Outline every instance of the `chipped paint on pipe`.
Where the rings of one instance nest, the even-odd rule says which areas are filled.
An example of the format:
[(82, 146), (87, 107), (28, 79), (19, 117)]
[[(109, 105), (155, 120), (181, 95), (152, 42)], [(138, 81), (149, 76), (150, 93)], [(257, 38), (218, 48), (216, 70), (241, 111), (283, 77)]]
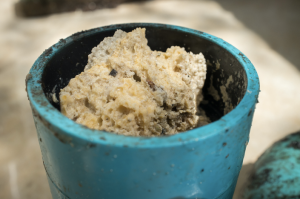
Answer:
[(300, 131), (288, 136), (277, 142), (267, 149), (255, 163), (253, 173), (249, 179), (248, 185), (244, 192), (244, 199), (268, 198), (277, 199), (286, 198), (293, 199), (300, 198)]

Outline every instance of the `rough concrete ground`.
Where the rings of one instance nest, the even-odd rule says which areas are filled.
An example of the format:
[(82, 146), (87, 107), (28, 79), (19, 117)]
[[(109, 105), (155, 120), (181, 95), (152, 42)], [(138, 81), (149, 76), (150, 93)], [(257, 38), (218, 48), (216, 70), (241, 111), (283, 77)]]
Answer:
[(299, 87), (300, 83), (299, 62), (300, 41), (299, 36), (300, 29), (299, 24), (300, 16), (297, 8), (299, 4), (291, 0), (284, 1), (278, 0), (266, 1), (269, 3), (262, 3), (258, 0), (239, 3), (235, 1), (175, 1), (171, 0), (124, 4), (112, 9), (97, 10), (92, 12), (84, 12), (78, 11), (37, 18), (26, 19), (16, 18), (13, 12), (13, 0), (0, 0), (0, 99), (1, 103), (0, 108), (0, 198), (25, 199), (50, 199), (51, 197), (42, 163), (40, 151), (30, 108), (25, 91), (25, 77), (36, 58), (47, 48), (59, 40), (79, 31), (96, 27), (118, 23), (137, 22), (152, 22), (173, 24), (200, 30), (212, 34), (225, 40), (240, 49), (252, 62), (256, 68), (260, 77), (261, 91), (254, 118), (253, 124), (244, 162), (234, 198), (240, 198), (241, 191), (251, 170), (251, 165), (265, 149), (277, 140), (295, 131), (300, 129), (300, 92)]

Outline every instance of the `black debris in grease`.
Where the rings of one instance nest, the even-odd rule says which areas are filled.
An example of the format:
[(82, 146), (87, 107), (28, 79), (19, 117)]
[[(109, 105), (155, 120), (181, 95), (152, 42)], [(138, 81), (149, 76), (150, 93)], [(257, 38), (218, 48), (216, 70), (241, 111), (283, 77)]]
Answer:
[(112, 69), (112, 71), (108, 74), (114, 77), (116, 77), (116, 76), (118, 72), (114, 69)]
[(148, 80), (147, 81), (147, 82), (150, 88), (154, 91), (156, 91), (156, 87), (154, 83), (152, 81)]

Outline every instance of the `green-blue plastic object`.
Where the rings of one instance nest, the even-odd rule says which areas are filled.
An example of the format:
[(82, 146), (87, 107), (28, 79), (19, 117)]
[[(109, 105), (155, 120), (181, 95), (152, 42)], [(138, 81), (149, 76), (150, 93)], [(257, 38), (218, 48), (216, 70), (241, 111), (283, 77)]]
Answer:
[(298, 131), (280, 140), (267, 149), (257, 161), (254, 166), (253, 174), (251, 176), (247, 187), (244, 192), (244, 199), (259, 199), (263, 198), (278, 199), (300, 199), (300, 131)]
[[(252, 119), (259, 92), (259, 79), (254, 67), (245, 55), (230, 44), (219, 38), (203, 32), (173, 25), (140, 23), (113, 25), (80, 32), (60, 41), (45, 51), (35, 62), (26, 78), (28, 97), (31, 105), (44, 164), (53, 198), (92, 199), (96, 198), (111, 199), (175, 199), (198, 198), (204, 199), (225, 198), (231, 198), (233, 194), (242, 164), (246, 146), (248, 142)], [(219, 73), (215, 67), (208, 75), (219, 74), (221, 78), (229, 74), (242, 81), (220, 83), (227, 87), (228, 93), (233, 96), (239, 91), (243, 89), (242, 97), (236, 97), (233, 110), (205, 126), (171, 136), (153, 137), (134, 137), (118, 135), (102, 131), (92, 130), (74, 122), (61, 114), (53, 102), (51, 94), (46, 90), (52, 90), (47, 82), (50, 77), (57, 78), (57, 69), (51, 71), (51, 67), (58, 67), (60, 62), (51, 65), (52, 61), (63, 53), (65, 49), (72, 45), (79, 49), (89, 48), (85, 51), (90, 53), (91, 47), (86, 47), (82, 39), (92, 37), (97, 39), (97, 34), (111, 34), (117, 29), (133, 29), (137, 27), (146, 27), (147, 31), (154, 30), (145, 34), (163, 34), (164, 30), (175, 34), (166, 35), (163, 39), (149, 39), (149, 44), (159, 46), (172, 40), (173, 45), (186, 45), (186, 50), (197, 51), (197, 46), (205, 43), (209, 50), (204, 52), (208, 59), (219, 60), (221, 64)], [(86, 59), (88, 54), (71, 58), (72, 51), (70, 57), (64, 56), (61, 60)], [(220, 88), (218, 88), (220, 99), (214, 103), (224, 108)], [(220, 81), (216, 77), (212, 78), (208, 77), (205, 84)], [(243, 72), (238, 75), (233, 66), (238, 65)], [(220, 51), (225, 52), (230, 56), (216, 57)], [(70, 73), (77, 68), (77, 63), (70, 68)], [(56, 94), (60, 91), (54, 86)], [(209, 67), (213, 67), (214, 63), (210, 63)], [(58, 88), (63, 85), (57, 84)], [(194, 38), (192, 42), (189, 38)], [(182, 35), (178, 37), (174, 35)]]

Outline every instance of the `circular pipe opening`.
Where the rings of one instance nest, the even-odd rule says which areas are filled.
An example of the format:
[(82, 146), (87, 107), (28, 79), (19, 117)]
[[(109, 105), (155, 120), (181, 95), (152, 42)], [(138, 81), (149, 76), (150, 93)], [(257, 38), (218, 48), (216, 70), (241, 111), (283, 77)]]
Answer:
[[(135, 146), (146, 146), (160, 143), (159, 145), (168, 144), (178, 144), (179, 141), (190, 141), (207, 136), (211, 136), (229, 127), (231, 122), (237, 121), (244, 115), (248, 113), (252, 106), (256, 103), (259, 87), (258, 76), (251, 62), (238, 50), (223, 40), (203, 32), (181, 27), (169, 25), (159, 24), (136, 23), (134, 24), (122, 24), (103, 27), (77, 33), (65, 39), (60, 40), (59, 42), (48, 49), (40, 56), (31, 69), (28, 84), (28, 95), (31, 102), (32, 106), (40, 116), (52, 126), (61, 130), (68, 135), (98, 142), (102, 142), (104, 140), (94, 139), (104, 135), (106, 141), (110, 141), (115, 144), (131, 144), (135, 143)], [(166, 137), (134, 137), (118, 135), (101, 131), (89, 129), (71, 120), (64, 116), (59, 112), (60, 109), (59, 102), (53, 102), (53, 93), (58, 100), (60, 89), (65, 87), (73, 77), (83, 71), (92, 48), (99, 44), (105, 37), (112, 36), (117, 29), (121, 29), (127, 32), (129, 32), (138, 27), (145, 27), (148, 44), (152, 50), (156, 50), (165, 51), (168, 47), (175, 46), (185, 47), (186, 51), (196, 53), (202, 52), (207, 60), (207, 75), (203, 91), (204, 99), (200, 105), (201, 108), (205, 110), (207, 116), (211, 119), (212, 123), (186, 132)]]

